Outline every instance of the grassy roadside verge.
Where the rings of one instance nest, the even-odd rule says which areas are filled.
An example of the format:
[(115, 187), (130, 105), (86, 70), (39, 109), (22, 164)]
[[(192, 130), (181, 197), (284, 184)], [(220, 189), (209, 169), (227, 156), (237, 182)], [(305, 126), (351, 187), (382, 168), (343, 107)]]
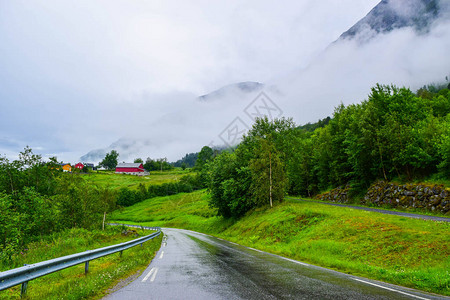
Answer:
[(338, 206), (340, 205), (345, 206), (352, 206), (356, 207), (374, 209), (391, 211), (393, 212), (406, 213), (422, 215), (438, 217), (444, 217), (449, 218), (450, 216), (444, 214), (440, 212), (432, 212), (417, 208), (411, 208), (405, 209), (393, 208), (386, 205), (377, 206), (372, 204), (364, 205), (357, 203), (344, 203), (327, 201), (323, 200), (304, 197), (298, 196), (289, 196), (285, 199), (292, 201), (305, 201), (314, 202), (320, 204), (328, 204)]
[(137, 223), (150, 226), (164, 226), (190, 229), (214, 235), (237, 243), (317, 265), (352, 274), (445, 295), (450, 295), (450, 224), (443, 222), (426, 221), (347, 208), (328, 206), (313, 203), (288, 200), (272, 209), (262, 208), (251, 212), (239, 220), (227, 220), (215, 216), (215, 212), (207, 206), (208, 196), (204, 190), (191, 193), (150, 199), (113, 214), (111, 218), (119, 222)]
[[(91, 261), (89, 265), (89, 273), (84, 275), (84, 264), (79, 265), (29, 281), (26, 299), (65, 299), (100, 298), (112, 287), (121, 280), (145, 268), (153, 258), (160, 246), (162, 237), (160, 236), (144, 243), (142, 247), (135, 247), (125, 250), (122, 255), (114, 254)], [(14, 257), (14, 263), (7, 265), (1, 265), (2, 271), (20, 266), (25, 263), (29, 264), (75, 253), (98, 248), (131, 240), (135, 238), (131, 236), (122, 236), (120, 227), (111, 227), (104, 231), (90, 231), (82, 229), (73, 229), (47, 237), (39, 242), (31, 243), (26, 250)], [(20, 285), (0, 292), (0, 299), (20, 299)], [(139, 230), (139, 235), (146, 235), (152, 232)]]

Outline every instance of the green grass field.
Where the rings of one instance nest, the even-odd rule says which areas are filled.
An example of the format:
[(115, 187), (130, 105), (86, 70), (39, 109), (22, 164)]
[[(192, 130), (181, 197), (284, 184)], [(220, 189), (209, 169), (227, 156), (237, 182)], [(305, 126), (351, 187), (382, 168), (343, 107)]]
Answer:
[(143, 225), (185, 228), (214, 235), (240, 244), (321, 266), (352, 274), (445, 295), (450, 295), (450, 223), (427, 221), (352, 209), (328, 206), (312, 203), (289, 200), (272, 208), (261, 208), (251, 212), (239, 220), (228, 220), (215, 216), (215, 211), (207, 206), (209, 195), (204, 191), (150, 199), (114, 213), (111, 218), (118, 222)]
[[(162, 234), (160, 236), (144, 243), (142, 247), (137, 246), (124, 251), (121, 257), (119, 253), (106, 256), (89, 262), (89, 273), (85, 276), (83, 263), (36, 279), (29, 282), (25, 299), (83, 299), (87, 298), (94, 299), (100, 298), (105, 295), (106, 291), (111, 288), (121, 280), (145, 269), (161, 246)], [(17, 267), (38, 262), (102, 247), (127, 241), (136, 238), (131, 236), (125, 236), (121, 234), (121, 227), (116, 227), (101, 231), (90, 231), (82, 229), (72, 229), (46, 237), (38, 242), (29, 244), (27, 249), (16, 255), (10, 263), (0, 265), (1, 271), (3, 271)], [(0, 292), (0, 299), (20, 299), (20, 285)], [(149, 235), (151, 231), (138, 230), (139, 235)]]
[(124, 187), (131, 189), (136, 189), (141, 183), (147, 186), (152, 185), (152, 184), (157, 185), (165, 183), (175, 182), (179, 180), (182, 176), (190, 174), (194, 175), (195, 173), (188, 170), (175, 169), (170, 171), (153, 171), (147, 176), (140, 176), (120, 174), (116, 174), (113, 172), (94, 172), (86, 174), (81, 174), (82, 178), (93, 184), (99, 185), (100, 186), (109, 187), (113, 189), (118, 189)]

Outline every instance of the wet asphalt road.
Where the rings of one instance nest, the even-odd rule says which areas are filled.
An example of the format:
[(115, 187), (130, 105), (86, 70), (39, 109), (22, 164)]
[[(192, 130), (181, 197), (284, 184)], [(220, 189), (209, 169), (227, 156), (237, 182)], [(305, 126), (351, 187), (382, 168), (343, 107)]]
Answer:
[(210, 236), (185, 230), (173, 229), (163, 229), (165, 236), (162, 246), (152, 262), (141, 276), (122, 289), (104, 298), (109, 300), (118, 299), (270, 299), (429, 299), (450, 299), (424, 293), (418, 291), (365, 279), (302, 263), (241, 246)]

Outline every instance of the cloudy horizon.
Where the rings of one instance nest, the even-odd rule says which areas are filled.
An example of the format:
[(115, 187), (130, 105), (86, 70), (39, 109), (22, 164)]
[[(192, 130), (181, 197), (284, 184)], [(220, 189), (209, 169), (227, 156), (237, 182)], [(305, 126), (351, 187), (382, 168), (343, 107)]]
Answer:
[(356, 41), (332, 44), (344, 32), (366, 15), (380, 1), (285, 1), (282, 6), (278, 1), (219, 2), (212, 5), (205, 0), (186, 3), (174, 1), (138, 1), (131, 3), (124, 1), (0, 1), (0, 35), (3, 45), (0, 49), (0, 154), (13, 158), (27, 145), (46, 158), (56, 156), (61, 160), (75, 163), (92, 150), (104, 152), (114, 148), (123, 154), (118, 160), (131, 160), (137, 157), (166, 157), (173, 162), (188, 153), (199, 151), (203, 145), (217, 145), (221, 143), (220, 135), (237, 117), (249, 127), (252, 122), (244, 110), (259, 94), (261, 90), (243, 93), (230, 89), (224, 97), (207, 102), (199, 101), (198, 97), (234, 83), (257, 82), (264, 84), (264, 91), (279, 107), (284, 117), (293, 117), (297, 124), (312, 122), (330, 115), (339, 102), (346, 104), (363, 101), (375, 83), (403, 85), (416, 89), (422, 85), (444, 80), (450, 73), (450, 60), (445, 50), (450, 48), (450, 23), (444, 19), (433, 25), (428, 34), (418, 34), (410, 27), (377, 36), (362, 46)]

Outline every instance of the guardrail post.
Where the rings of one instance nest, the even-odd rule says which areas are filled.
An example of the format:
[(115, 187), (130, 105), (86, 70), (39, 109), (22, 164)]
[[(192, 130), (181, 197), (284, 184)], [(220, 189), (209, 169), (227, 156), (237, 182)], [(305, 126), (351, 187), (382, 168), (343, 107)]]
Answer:
[(21, 286), (21, 297), (24, 297), (25, 296), (27, 291), (27, 287), (28, 281), (27, 282), (23, 282)]
[(89, 270), (89, 261), (86, 261), (85, 264), (85, 274), (87, 274)]
[[(21, 285), (21, 297), (24, 297), (26, 295), (27, 289), (28, 281), (24, 282)], [(24, 264), (24, 266), (26, 266), (29, 264)]]
[(120, 257), (122, 257), (123, 250), (121, 250), (120, 253)]

